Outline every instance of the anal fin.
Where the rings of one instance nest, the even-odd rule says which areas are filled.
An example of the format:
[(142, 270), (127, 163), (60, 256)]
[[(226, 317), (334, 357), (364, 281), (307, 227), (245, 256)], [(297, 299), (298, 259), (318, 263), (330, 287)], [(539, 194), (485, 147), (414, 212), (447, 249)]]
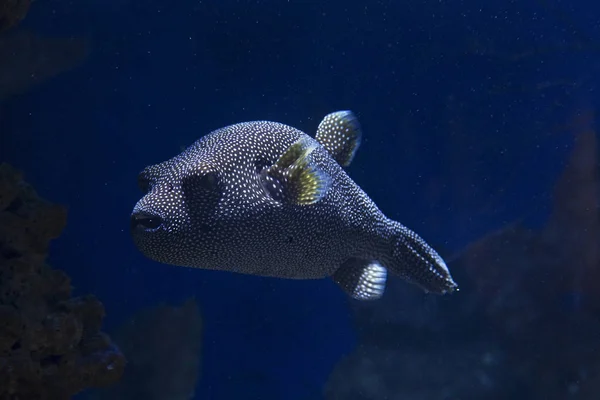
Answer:
[(351, 162), (362, 140), (362, 134), (360, 126), (356, 117), (351, 111), (339, 111), (326, 115), (319, 125), (316, 134), (316, 139), (331, 155), (341, 166), (347, 167)]
[(364, 260), (353, 258), (344, 263), (333, 275), (333, 280), (350, 296), (355, 299), (367, 301), (370, 300), (376, 300), (382, 297), (384, 292), (387, 278), (387, 269), (376, 262), (371, 262)]

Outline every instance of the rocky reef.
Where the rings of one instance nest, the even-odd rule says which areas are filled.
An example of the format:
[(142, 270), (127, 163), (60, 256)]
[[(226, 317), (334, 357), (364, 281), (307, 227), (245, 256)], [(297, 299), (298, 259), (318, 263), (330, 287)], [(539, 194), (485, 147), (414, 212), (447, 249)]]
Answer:
[(90, 52), (89, 41), (83, 38), (63, 37), (44, 37), (32, 32), (19, 30), (0, 35), (0, 90), (0, 102), (7, 100), (13, 96), (25, 93), (32, 87), (48, 80), (62, 73), (70, 70), (82, 64)]
[(90, 52), (90, 45), (88, 40), (84, 38), (68, 37), (43, 37), (38, 34), (13, 28), (17, 27), (27, 14), (31, 5), (31, 0), (0, 0), (0, 103), (12, 97), (26, 92), (32, 87), (82, 64)]
[(203, 321), (196, 301), (192, 298), (180, 306), (161, 305), (140, 311), (126, 322), (111, 335), (127, 357), (128, 363), (122, 380), (112, 387), (96, 391), (90, 396), (90, 400), (125, 400), (134, 399), (157, 400), (187, 400), (192, 399), (200, 373)]
[(31, 0), (3, 0), (0, 4), (0, 32), (7, 30), (18, 24), (26, 15), (29, 10), (31, 4)]
[(534, 229), (515, 222), (472, 243), (453, 260), (451, 267), (462, 290), (452, 297), (430, 297), (393, 280), (379, 304), (352, 303), (360, 343), (356, 350), (341, 361), (333, 372), (325, 389), (325, 399), (363, 400), (506, 399), (526, 398), (532, 400), (596, 400), (600, 391), (600, 234), (600, 194), (597, 134), (594, 129), (594, 113), (590, 110), (585, 110), (574, 117), (569, 127), (574, 137), (572, 152), (555, 186), (552, 213), (542, 228)]
[(87, 388), (107, 386), (120, 379), (125, 365), (125, 358), (106, 334), (100, 331), (105, 309), (100, 301), (92, 296), (71, 297), (70, 279), (64, 272), (52, 268), (46, 264), (47, 252), (50, 241), (59, 236), (66, 223), (66, 209), (41, 199), (30, 185), (24, 182), (20, 173), (7, 164), (0, 164), (0, 322), (0, 399), (19, 399), (54, 400), (69, 399), (75, 394)]

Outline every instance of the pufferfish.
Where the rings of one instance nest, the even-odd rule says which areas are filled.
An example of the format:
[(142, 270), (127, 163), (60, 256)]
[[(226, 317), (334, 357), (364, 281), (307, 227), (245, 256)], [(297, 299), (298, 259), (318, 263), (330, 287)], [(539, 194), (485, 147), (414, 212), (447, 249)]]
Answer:
[(144, 168), (137, 180), (144, 195), (134, 207), (131, 217), (131, 233), (136, 246), (148, 258), (166, 264), (290, 279), (317, 279), (331, 277), (352, 299), (375, 300), (383, 295), (389, 271), (429, 292), (443, 294), (455, 291), (457, 287), (444, 260), (417, 234), (400, 223), (386, 217), (369, 197), (345, 172), (361, 143), (362, 133), (358, 120), (350, 110), (328, 114), (319, 125), (314, 138), (299, 130), (281, 123), (266, 121), (244, 122), (221, 128), (201, 138), (173, 159)]

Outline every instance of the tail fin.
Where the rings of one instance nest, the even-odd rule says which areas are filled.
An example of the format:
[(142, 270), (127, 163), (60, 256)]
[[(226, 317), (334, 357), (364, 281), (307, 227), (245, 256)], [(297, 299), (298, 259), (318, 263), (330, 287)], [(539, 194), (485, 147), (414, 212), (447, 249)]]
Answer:
[(393, 263), (389, 267), (392, 272), (419, 286), (428, 292), (439, 294), (451, 293), (458, 290), (458, 286), (454, 281), (445, 262), (434, 249), (429, 246), (421, 237), (411, 230), (396, 222), (396, 233), (394, 236)]

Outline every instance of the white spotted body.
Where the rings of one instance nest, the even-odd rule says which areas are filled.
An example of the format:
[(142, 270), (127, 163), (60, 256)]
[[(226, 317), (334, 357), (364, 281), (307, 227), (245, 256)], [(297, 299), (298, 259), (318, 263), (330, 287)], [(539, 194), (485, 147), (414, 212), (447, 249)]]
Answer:
[(351, 179), (341, 166), (349, 164), (360, 142), (360, 129), (351, 112), (329, 114), (322, 123), (316, 140), (296, 129), (280, 123), (263, 121), (241, 123), (223, 128), (206, 135), (173, 159), (146, 168), (140, 175), (140, 185), (146, 193), (135, 206), (132, 216), (132, 235), (137, 246), (147, 257), (166, 264), (293, 279), (317, 279), (331, 276), (353, 297), (361, 299), (379, 298), (383, 294), (387, 268), (437, 294), (452, 291), (456, 287), (440, 257), (415, 234), (400, 224), (385, 217), (368, 196)]

